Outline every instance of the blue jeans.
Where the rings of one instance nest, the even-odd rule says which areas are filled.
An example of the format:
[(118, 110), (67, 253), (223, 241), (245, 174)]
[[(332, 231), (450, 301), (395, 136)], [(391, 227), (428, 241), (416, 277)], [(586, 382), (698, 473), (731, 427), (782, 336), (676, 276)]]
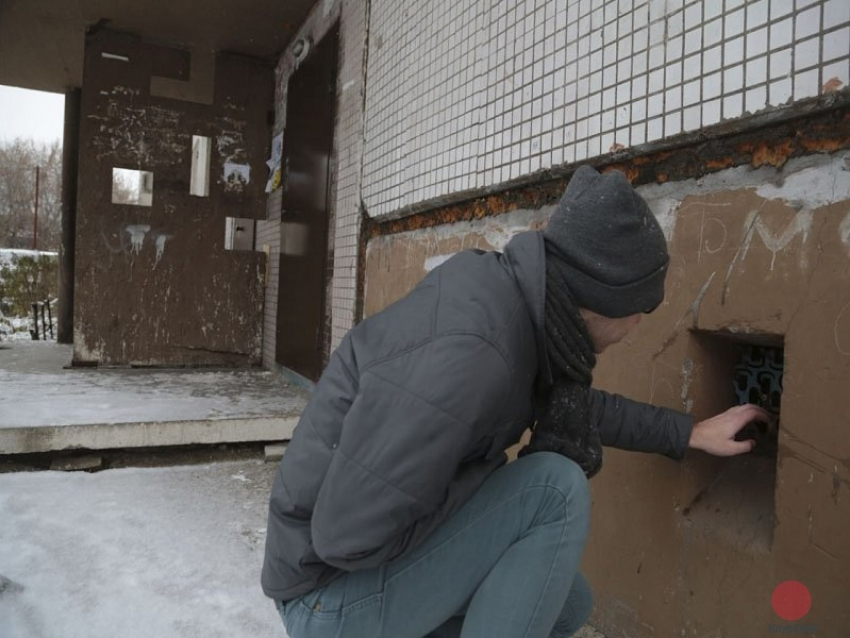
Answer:
[(545, 452), (528, 455), (497, 470), (470, 500), (417, 548), (377, 568), (350, 572), (322, 588), (277, 606), (290, 638), (567, 638), (583, 625), (591, 612), (592, 596), (586, 581), (577, 570), (588, 532), (590, 499), (587, 481), (579, 466), (565, 457)]

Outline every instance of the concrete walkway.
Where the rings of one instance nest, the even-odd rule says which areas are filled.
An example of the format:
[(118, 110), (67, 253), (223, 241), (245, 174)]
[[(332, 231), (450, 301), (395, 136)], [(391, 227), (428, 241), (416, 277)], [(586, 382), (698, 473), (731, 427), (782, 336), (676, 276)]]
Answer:
[(34, 453), (73, 449), (104, 449), (285, 440), (290, 437), (309, 396), (306, 390), (285, 383), (278, 375), (265, 370), (145, 369), (70, 369), (71, 348), (54, 342), (22, 342), (0, 342), (0, 454)]
[[(272, 603), (265, 598), (259, 586), (269, 493), (277, 463), (244, 460), (190, 466), (112, 469), (92, 474), (81, 472), (0, 472), (0, 634), (4, 638), (147, 638), (177, 638), (247, 636), (258, 638), (286, 638)], [(0, 453), (38, 452), (80, 447), (87, 449), (288, 439), (307, 398), (306, 391), (283, 383), (275, 374), (262, 371), (184, 371), (64, 369), (71, 357), (70, 349), (50, 342), (0, 343)], [(587, 625), (577, 638), (605, 638)]]
[(183, 467), (114, 469), (96, 473), (37, 472), (0, 474), (0, 635), (4, 638), (170, 638), (221, 637), (286, 638), (272, 602), (263, 595), (259, 581), (262, 564), (269, 490), (278, 463), (242, 461)]
[[(180, 467), (112, 469), (96, 473), (35, 472), (0, 474), (0, 637), (5, 638), (233, 638), (286, 638), (286, 634), (271, 602), (262, 593), (259, 582), (265, 539), (268, 498), (277, 463), (250, 460)], [(588, 626), (578, 633), (576, 638), (605, 638)]]

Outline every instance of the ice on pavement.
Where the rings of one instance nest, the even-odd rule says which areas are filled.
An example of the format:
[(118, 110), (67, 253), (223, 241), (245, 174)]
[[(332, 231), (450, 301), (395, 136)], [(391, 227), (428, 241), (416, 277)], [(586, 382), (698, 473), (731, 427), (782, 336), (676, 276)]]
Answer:
[(285, 383), (276, 373), (260, 369), (209, 370), (195, 369), (62, 369), (71, 357), (71, 347), (51, 342), (3, 342), (0, 350), (0, 427), (27, 427), (248, 418), (281, 417), (301, 414), (310, 392)]
[(285, 638), (285, 633), (272, 602), (263, 595), (259, 582), (262, 561), (269, 489), (277, 464), (265, 464), (258, 460), (206, 465), (148, 469), (115, 469), (93, 474), (50, 472), (0, 474), (0, 575), (21, 587), (7, 587), (0, 594), (0, 637), (7, 638), (231, 638), (239, 636)]

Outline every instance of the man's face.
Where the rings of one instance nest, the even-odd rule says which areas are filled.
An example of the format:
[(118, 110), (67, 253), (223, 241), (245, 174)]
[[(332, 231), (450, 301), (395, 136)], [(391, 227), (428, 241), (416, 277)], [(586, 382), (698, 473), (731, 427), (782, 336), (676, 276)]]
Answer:
[(641, 321), (642, 314), (636, 314), (620, 318), (609, 318), (580, 307), (580, 313), (585, 321), (590, 335), (593, 341), (595, 353), (600, 354), (609, 346), (619, 342)]

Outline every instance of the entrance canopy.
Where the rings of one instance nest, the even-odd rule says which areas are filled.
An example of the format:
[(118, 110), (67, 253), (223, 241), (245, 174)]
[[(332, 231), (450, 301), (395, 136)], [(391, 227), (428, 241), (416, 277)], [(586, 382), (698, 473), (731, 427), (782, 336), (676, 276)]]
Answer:
[(59, 92), (82, 85), (84, 41), (86, 32), (103, 28), (129, 33), (168, 45), (238, 53), (274, 62), (308, 14), (315, 0), (169, 0), (44, 0), (37, 2), (29, 0), (3, 0), (0, 4), (0, 84), (30, 89)]

